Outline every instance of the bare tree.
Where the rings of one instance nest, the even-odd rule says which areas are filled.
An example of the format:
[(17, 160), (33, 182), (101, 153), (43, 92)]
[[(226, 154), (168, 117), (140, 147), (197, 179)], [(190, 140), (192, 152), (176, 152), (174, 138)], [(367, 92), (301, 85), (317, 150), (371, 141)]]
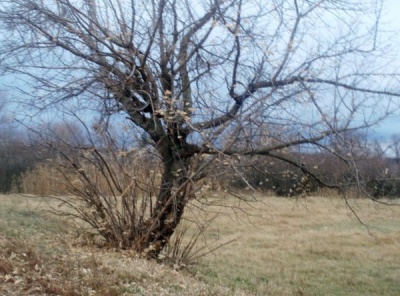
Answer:
[[(70, 100), (82, 108), (93, 107), (95, 102), (100, 102), (102, 114), (122, 114), (141, 131), (162, 162), (162, 178), (152, 211), (140, 226), (130, 233), (124, 246), (141, 251), (151, 248), (150, 255), (157, 255), (163, 248), (179, 223), (186, 205), (193, 196), (195, 182), (204, 177), (210, 164), (223, 156), (264, 155), (281, 160), (299, 168), (318, 181), (318, 172), (290, 157), (289, 148), (326, 150), (350, 165), (349, 156), (327, 146), (330, 137), (337, 137), (346, 132), (368, 127), (380, 121), (396, 108), (394, 103), (400, 95), (397, 72), (390, 70), (392, 56), (384, 51), (387, 47), (379, 32), (383, 1), (301, 0), (244, 1), (240, 0), (158, 0), (143, 1), (123, 0), (12, 0), (0, 4), (1, 31), (4, 35), (0, 52), (3, 70), (13, 75), (19, 75), (26, 82), (22, 89), (26, 96), (32, 96), (34, 106), (42, 108)], [(339, 184), (324, 184), (335, 188)]]

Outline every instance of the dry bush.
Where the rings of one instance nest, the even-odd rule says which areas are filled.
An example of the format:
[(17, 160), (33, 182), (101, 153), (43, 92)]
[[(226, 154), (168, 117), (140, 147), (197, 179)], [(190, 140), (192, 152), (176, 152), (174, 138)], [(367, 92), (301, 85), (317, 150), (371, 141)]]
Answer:
[[(85, 222), (110, 245), (122, 248), (131, 248), (137, 234), (145, 229), (144, 223), (152, 213), (155, 205), (154, 197), (160, 181), (160, 174), (158, 164), (144, 150), (124, 152), (116, 151), (110, 148), (101, 150), (94, 148), (66, 152), (60, 151), (63, 160), (58, 163), (57, 174), (62, 182), (62, 188), (68, 192), (68, 196), (65, 196), (65, 192), (57, 192), (64, 194), (54, 197), (61, 202), (62, 208), (53, 210), (58, 214), (77, 218)], [(66, 211), (65, 206), (71, 210)]]
[[(79, 245), (84, 246), (102, 245), (105, 241), (99, 238), (98, 234), (106, 241), (107, 245), (129, 248), (129, 237), (134, 229), (140, 226), (153, 211), (155, 190), (160, 184), (160, 169), (151, 152), (143, 150), (133, 150), (126, 152), (117, 152), (106, 149), (102, 151), (91, 149), (72, 154), (65, 154), (63, 161), (50, 161), (36, 165), (33, 169), (21, 175), (20, 181), (22, 192), (44, 196), (51, 196), (61, 202), (56, 208), (53, 204), (51, 210), (59, 215), (75, 217), (88, 223), (91, 227), (78, 230), (80, 239)], [(159, 259), (175, 268), (181, 268), (195, 264), (204, 256), (225, 245), (218, 242), (205, 242), (204, 232), (216, 217), (203, 221), (198, 221), (194, 224), (187, 221), (177, 229), (174, 235), (168, 243), (164, 252), (160, 255)], [(203, 181), (197, 196), (202, 196), (210, 193), (209, 181), (215, 182), (215, 177)]]

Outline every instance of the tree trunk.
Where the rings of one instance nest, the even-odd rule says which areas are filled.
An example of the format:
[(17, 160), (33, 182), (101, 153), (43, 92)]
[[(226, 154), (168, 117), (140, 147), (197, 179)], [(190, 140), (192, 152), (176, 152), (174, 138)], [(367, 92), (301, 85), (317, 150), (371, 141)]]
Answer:
[(147, 257), (156, 258), (168, 242), (180, 222), (184, 212), (184, 208), (188, 200), (188, 196), (190, 195), (191, 185), (185, 176), (189, 166), (188, 160), (182, 159), (176, 159), (170, 157), (164, 160), (164, 171), (159, 193), (157, 197), (157, 201), (152, 215), (144, 224), (142, 230), (134, 245), (134, 249), (141, 253), (145, 253)]

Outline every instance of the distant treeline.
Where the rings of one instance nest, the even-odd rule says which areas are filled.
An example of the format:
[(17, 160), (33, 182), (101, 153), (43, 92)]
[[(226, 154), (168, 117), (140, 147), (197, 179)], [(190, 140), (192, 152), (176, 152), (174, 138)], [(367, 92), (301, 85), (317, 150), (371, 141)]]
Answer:
[[(376, 198), (383, 197), (395, 198), (400, 197), (400, 159), (384, 157), (377, 155), (365, 156), (357, 160), (356, 167), (351, 167), (328, 154), (298, 154), (298, 163), (310, 169), (316, 174), (307, 174), (302, 169), (281, 161), (267, 157), (242, 157), (234, 166), (217, 166), (211, 179), (214, 183), (214, 187), (222, 186), (227, 189), (234, 189), (245, 190), (252, 189), (270, 192), (278, 196), (302, 196), (312, 194), (326, 188), (325, 185), (342, 184), (344, 190), (358, 191), (358, 195), (361, 196), (366, 193)], [(357, 170), (356, 175), (352, 170)]]
[[(329, 185), (338, 182), (346, 185), (347, 189), (352, 189), (359, 185), (375, 198), (382, 197), (388, 197), (393, 198), (400, 197), (400, 160), (393, 158), (370, 158), (359, 164), (358, 180), (355, 179), (353, 174), (349, 173), (345, 165), (339, 163), (329, 155), (309, 154), (298, 156), (304, 160), (304, 165), (312, 166), (313, 170), (318, 171), (318, 179), (286, 163), (265, 157), (242, 157), (241, 161), (227, 162), (227, 165), (216, 163), (209, 177), (204, 179), (203, 184), (208, 184), (212, 190), (227, 190), (232, 191), (257, 190), (284, 197), (309, 195), (315, 193), (324, 188), (324, 183)], [(40, 147), (28, 146), (22, 143), (12, 143), (11, 147), (2, 147), (0, 173), (0, 189), (1, 193), (18, 192), (37, 194), (68, 194), (67, 189), (64, 185), (63, 175), (60, 171), (61, 167), (59, 161), (50, 161), (52, 157), (56, 159), (55, 155), (46, 154), (47, 158), (43, 160), (43, 154), (37, 152)], [(136, 167), (132, 166), (132, 170), (145, 174), (144, 170), (153, 170), (155, 167)], [(143, 161), (132, 162), (143, 165)], [(143, 157), (140, 155), (134, 155), (131, 157)]]
[[(312, 194), (326, 187), (323, 185), (342, 184), (344, 189), (354, 189), (358, 187), (375, 198), (381, 197), (400, 198), (400, 157), (386, 157), (377, 144), (371, 148), (364, 149), (352, 155), (350, 159), (341, 161), (327, 153), (316, 152), (286, 151), (281, 153), (291, 153), (291, 158), (296, 160), (297, 166), (273, 158), (257, 156), (245, 156), (217, 159), (214, 163), (209, 175), (202, 182), (213, 190), (258, 190), (281, 196), (300, 196)], [(68, 189), (63, 179), (67, 176), (63, 171), (62, 158), (58, 152), (47, 147), (40, 142), (19, 135), (3, 125), (0, 146), (0, 193), (16, 192), (38, 194), (67, 194)], [(123, 155), (130, 164), (131, 169), (145, 176), (147, 170), (161, 170), (156, 163), (156, 157), (143, 153), (139, 150), (134, 153), (126, 153), (122, 150), (116, 154)], [(60, 146), (65, 145), (67, 141), (61, 141), (59, 137), (54, 137), (51, 141), (60, 141)], [(70, 137), (76, 145), (77, 134), (75, 130)], [(151, 166), (142, 164), (152, 162)], [(301, 169), (307, 167), (308, 173)], [(73, 151), (72, 147), (68, 147), (69, 151)]]

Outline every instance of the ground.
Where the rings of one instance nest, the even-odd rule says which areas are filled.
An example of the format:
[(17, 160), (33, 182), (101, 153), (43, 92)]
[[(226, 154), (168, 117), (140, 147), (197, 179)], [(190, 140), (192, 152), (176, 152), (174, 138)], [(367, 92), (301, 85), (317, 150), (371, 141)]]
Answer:
[[(97, 247), (92, 237), (61, 217), (45, 212), (56, 203), (48, 198), (16, 195), (0, 195), (0, 295), (398, 295), (400, 286), (400, 201), (390, 201), (391, 206), (382, 205), (363, 199), (352, 199), (348, 202), (364, 224), (360, 222), (341, 198), (311, 197), (297, 200), (262, 196), (257, 196), (257, 201), (244, 202), (215, 192), (210, 198), (190, 206), (186, 212), (186, 220), (182, 229), (187, 229), (181, 251), (196, 231), (188, 221), (212, 221), (209, 227), (204, 230), (192, 252), (192, 261), (184, 262), (170, 266), (144, 260), (132, 252)], [(178, 270), (185, 263), (197, 263)]]

